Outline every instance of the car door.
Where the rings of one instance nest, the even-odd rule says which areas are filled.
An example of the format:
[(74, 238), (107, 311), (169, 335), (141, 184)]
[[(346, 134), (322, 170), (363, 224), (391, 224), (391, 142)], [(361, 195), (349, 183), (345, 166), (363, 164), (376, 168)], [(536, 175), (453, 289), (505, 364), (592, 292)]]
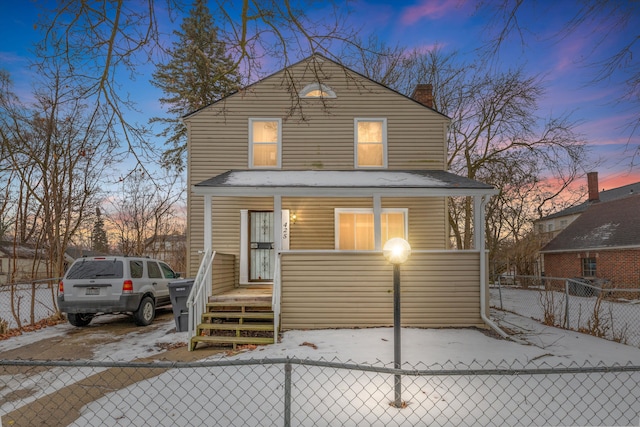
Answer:
[(169, 291), (168, 284), (170, 279), (165, 278), (159, 265), (157, 261), (149, 260), (146, 261), (147, 265), (147, 270), (149, 279), (151, 282), (155, 292), (156, 301), (156, 305), (161, 305), (169, 302)]

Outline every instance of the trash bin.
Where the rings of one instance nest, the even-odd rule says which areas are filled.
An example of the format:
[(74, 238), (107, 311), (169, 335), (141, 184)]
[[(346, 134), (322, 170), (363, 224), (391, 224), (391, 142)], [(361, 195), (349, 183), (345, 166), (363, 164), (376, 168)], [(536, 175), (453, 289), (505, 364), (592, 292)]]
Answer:
[(183, 279), (178, 281), (170, 282), (168, 285), (176, 327), (176, 332), (184, 332), (188, 330), (188, 312), (187, 301), (195, 279)]

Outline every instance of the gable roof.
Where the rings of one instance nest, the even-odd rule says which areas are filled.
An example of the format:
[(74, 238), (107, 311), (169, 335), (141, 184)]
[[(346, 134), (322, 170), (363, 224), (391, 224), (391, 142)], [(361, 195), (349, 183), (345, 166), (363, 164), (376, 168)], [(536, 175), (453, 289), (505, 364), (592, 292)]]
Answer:
[(183, 121), (207, 108), (231, 97), (237, 96), (254, 86), (262, 83), (270, 79), (288, 69), (294, 68), (307, 61), (318, 61), (322, 62), (327, 61), (343, 69), (347, 72), (352, 73), (378, 86), (405, 98), (428, 110), (430, 110), (447, 119), (450, 120), (452, 119), (435, 109), (425, 105), (412, 98), (378, 82), (336, 61), (318, 53), (315, 53), (299, 61), (273, 73), (230, 94), (192, 112), (186, 114), (182, 117)]
[(541, 218), (533, 222), (537, 222), (562, 217), (581, 213), (587, 210), (591, 205), (603, 202), (607, 202), (619, 199), (634, 194), (640, 194), (640, 182), (639, 182), (608, 190), (604, 190), (598, 193), (599, 195), (599, 201), (586, 201), (580, 204)]
[(542, 253), (602, 249), (640, 247), (640, 222), (637, 215), (640, 211), (640, 193), (607, 202), (594, 202), (573, 222), (546, 245), (541, 251)]

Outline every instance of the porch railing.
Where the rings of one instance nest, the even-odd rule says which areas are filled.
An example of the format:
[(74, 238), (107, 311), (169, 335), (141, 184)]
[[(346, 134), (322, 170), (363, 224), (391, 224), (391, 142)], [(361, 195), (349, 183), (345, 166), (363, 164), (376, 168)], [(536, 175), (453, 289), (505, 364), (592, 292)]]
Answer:
[[(192, 287), (191, 291), (187, 300), (187, 307), (189, 312), (188, 323), (188, 339), (194, 338), (197, 327), (206, 309), (206, 305), (210, 296), (212, 295), (212, 287), (209, 280), (206, 280), (211, 277), (211, 271), (212, 265), (216, 252), (208, 248), (205, 252)], [(188, 347), (191, 351), (191, 346)]]
[(277, 253), (275, 263), (275, 267), (273, 283), (272, 292), (272, 308), (274, 316), (274, 342), (278, 343), (277, 342), (278, 333), (279, 329), (280, 311), (281, 289), (281, 253)]

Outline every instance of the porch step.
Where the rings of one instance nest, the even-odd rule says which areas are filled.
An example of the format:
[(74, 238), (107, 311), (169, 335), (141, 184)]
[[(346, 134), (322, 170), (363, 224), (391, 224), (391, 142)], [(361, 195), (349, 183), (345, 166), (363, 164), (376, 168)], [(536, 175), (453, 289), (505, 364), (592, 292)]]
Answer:
[(219, 301), (211, 301), (206, 304), (207, 309), (214, 309), (220, 307), (232, 307), (237, 308), (237, 307), (260, 308), (266, 308), (271, 309), (272, 305), (271, 300), (267, 301), (246, 300), (242, 301)]
[(273, 323), (263, 323), (251, 322), (249, 323), (240, 324), (236, 323), (203, 323), (198, 325), (198, 332), (205, 330), (214, 330), (249, 331), (273, 331), (274, 327)]
[(190, 339), (190, 350), (194, 350), (198, 343), (221, 344), (233, 344), (234, 350), (238, 344), (249, 344), (262, 345), (271, 344), (275, 342), (273, 337), (235, 337), (213, 336), (196, 336)]
[(269, 320), (273, 320), (274, 316), (273, 311), (260, 311), (252, 312), (230, 311), (211, 311), (203, 314), (202, 317), (203, 322), (216, 318), (237, 319), (246, 319)]

